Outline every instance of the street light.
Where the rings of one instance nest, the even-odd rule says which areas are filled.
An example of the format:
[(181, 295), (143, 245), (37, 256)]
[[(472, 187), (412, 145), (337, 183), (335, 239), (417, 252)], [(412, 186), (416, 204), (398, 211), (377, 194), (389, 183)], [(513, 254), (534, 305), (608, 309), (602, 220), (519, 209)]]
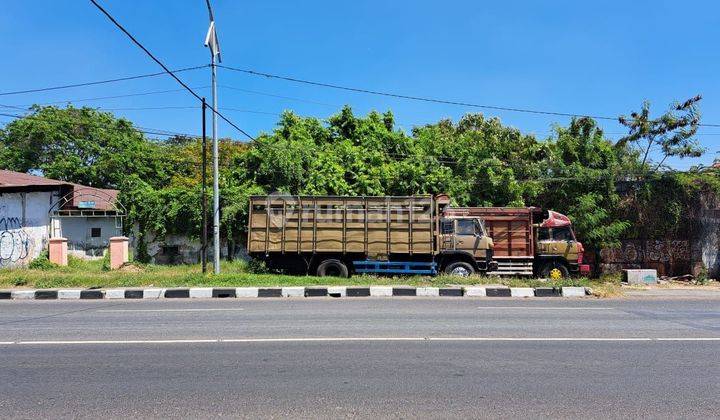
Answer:
[(220, 236), (219, 227), (220, 223), (219, 202), (219, 175), (217, 127), (217, 108), (216, 61), (221, 62), (220, 48), (215, 27), (215, 23), (210, 0), (206, 0), (206, 4), (208, 9), (210, 23), (204, 45), (210, 49), (211, 55), (212, 87), (212, 106), (214, 111), (212, 115), (213, 163), (213, 219), (214, 271), (215, 275), (220, 273)]

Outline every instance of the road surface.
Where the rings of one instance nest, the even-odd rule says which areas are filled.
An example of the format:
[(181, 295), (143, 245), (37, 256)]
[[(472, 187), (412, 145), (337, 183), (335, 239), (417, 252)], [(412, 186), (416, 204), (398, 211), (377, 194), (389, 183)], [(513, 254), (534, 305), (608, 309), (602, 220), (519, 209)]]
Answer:
[(655, 417), (712, 418), (720, 413), (720, 299), (622, 299), (618, 300), (419, 298), (362, 298), (352, 299), (302, 299), (107, 301), (0, 301), (0, 415), (4, 418), (51, 417), (55, 418), (140, 417), (301, 417), (310, 418), (367, 417), (380, 418), (534, 417), (580, 418)]

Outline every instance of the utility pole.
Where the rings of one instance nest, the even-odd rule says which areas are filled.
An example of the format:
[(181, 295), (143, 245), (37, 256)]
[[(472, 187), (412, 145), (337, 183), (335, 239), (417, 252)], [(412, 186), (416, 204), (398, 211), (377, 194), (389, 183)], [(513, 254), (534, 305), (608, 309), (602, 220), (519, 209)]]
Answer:
[(219, 167), (217, 129), (217, 109), (218, 111), (217, 98), (216, 69), (216, 60), (221, 63), (220, 48), (216, 33), (213, 12), (210, 4), (210, 0), (206, 0), (206, 4), (209, 12), (210, 25), (205, 40), (205, 46), (209, 47), (211, 53), (212, 89), (213, 112), (212, 119), (213, 153), (213, 214), (214, 274), (220, 274), (220, 232), (219, 187)]
[(207, 245), (208, 241), (207, 234), (207, 196), (206, 192), (207, 164), (207, 152), (206, 129), (206, 111), (207, 105), (204, 96), (202, 99), (202, 205), (202, 237), (201, 258), (202, 272), (204, 275), (207, 271)]

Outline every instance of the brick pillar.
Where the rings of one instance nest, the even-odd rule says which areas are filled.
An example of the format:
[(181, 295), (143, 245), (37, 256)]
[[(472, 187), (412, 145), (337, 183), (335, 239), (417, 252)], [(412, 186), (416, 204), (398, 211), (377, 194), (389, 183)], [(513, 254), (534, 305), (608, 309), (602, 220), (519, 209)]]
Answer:
[(110, 245), (109, 249), (110, 257), (110, 269), (116, 269), (120, 268), (123, 264), (129, 261), (129, 238), (122, 236), (112, 237), (109, 239)]
[(67, 246), (68, 240), (65, 238), (49, 238), (49, 260), (53, 263), (62, 266), (68, 266), (68, 251), (67, 253), (68, 245)]

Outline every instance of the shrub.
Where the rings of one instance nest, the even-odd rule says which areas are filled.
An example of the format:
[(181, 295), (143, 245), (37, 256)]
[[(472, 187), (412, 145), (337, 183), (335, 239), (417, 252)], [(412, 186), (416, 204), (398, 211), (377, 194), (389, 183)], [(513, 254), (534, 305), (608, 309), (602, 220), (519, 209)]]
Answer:
[(48, 270), (57, 267), (57, 265), (53, 263), (49, 260), (49, 255), (48, 251), (43, 251), (39, 256), (29, 263), (28, 267), (31, 269)]
[(82, 258), (77, 257), (73, 255), (68, 255), (68, 267), (74, 268), (78, 268), (83, 266), (85, 262)]
[(703, 266), (701, 270), (698, 273), (695, 279), (696, 284), (701, 285), (706, 285), (708, 282), (708, 272), (707, 268)]
[(108, 251), (106, 251), (102, 259), (102, 270), (105, 271), (109, 271), (111, 270), (110, 263), (110, 252)]
[(257, 274), (266, 274), (271, 272), (264, 261), (263, 261), (251, 258), (247, 264), (247, 272)]

